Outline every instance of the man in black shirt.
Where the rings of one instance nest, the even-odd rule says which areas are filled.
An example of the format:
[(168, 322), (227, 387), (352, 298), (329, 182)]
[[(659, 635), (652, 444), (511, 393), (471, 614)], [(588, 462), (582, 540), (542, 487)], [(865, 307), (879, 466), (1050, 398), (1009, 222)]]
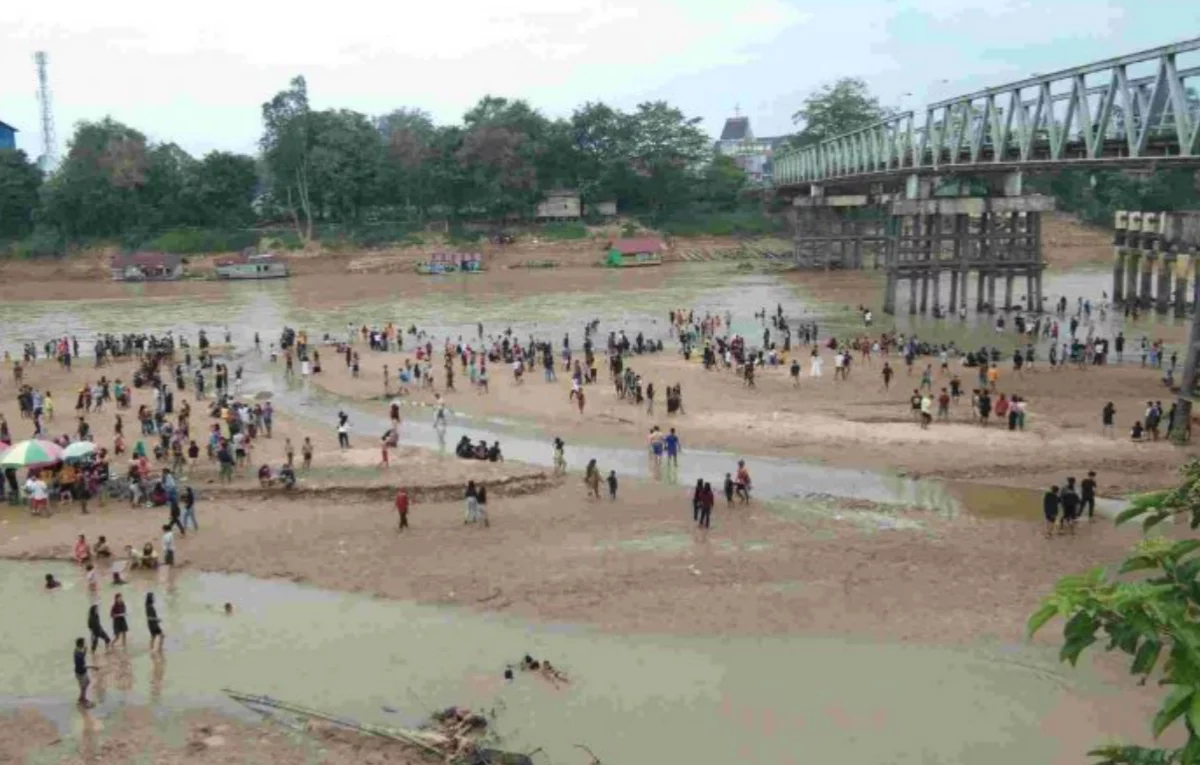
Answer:
[(1097, 486), (1094, 471), (1089, 471), (1086, 478), (1081, 483), (1081, 500), (1080, 515), (1086, 509), (1089, 521), (1094, 520), (1094, 515), (1096, 500), (1095, 494)]
[(1058, 486), (1051, 486), (1049, 490), (1044, 494), (1043, 501), (1043, 510), (1046, 523), (1046, 538), (1051, 537), (1058, 517), (1060, 502), (1059, 490)]
[(1104, 406), (1102, 413), (1102, 429), (1105, 434), (1112, 438), (1114, 431), (1115, 407), (1111, 401)]

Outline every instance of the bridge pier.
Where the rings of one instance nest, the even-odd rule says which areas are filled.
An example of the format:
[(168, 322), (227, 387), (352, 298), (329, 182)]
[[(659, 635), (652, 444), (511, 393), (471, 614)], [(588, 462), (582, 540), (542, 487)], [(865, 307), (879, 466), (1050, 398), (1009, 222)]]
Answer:
[(1178, 253), (1176, 268), (1176, 285), (1174, 293), (1174, 317), (1181, 317), (1185, 316), (1187, 301), (1187, 293), (1189, 284), (1188, 275), (1189, 258), (1186, 254)]
[[(1003, 308), (1015, 308), (1016, 278), (1025, 276), (1025, 307), (1035, 311), (1041, 308), (1042, 255), (1040, 239), (1040, 213), (1053, 209), (1053, 200), (1039, 196), (1002, 198), (955, 197), (897, 200), (892, 203), (892, 230), (896, 233), (887, 251), (884, 311), (895, 310), (896, 296), (901, 280), (909, 281), (909, 313), (923, 313), (944, 308), (951, 314), (970, 305), (970, 273), (975, 272), (977, 280), (974, 304), (977, 310), (997, 309), (997, 282), (1003, 278)], [(950, 274), (949, 306), (941, 306), (941, 273)]]
[(1166, 314), (1170, 307), (1172, 291), (1172, 277), (1175, 270), (1175, 253), (1160, 252), (1160, 267), (1158, 277), (1156, 300), (1156, 311), (1160, 314)]
[(862, 268), (868, 258), (877, 269), (885, 262), (888, 239), (884, 217), (878, 211), (878, 201), (867, 195), (826, 196), (815, 192), (812, 196), (793, 199), (788, 215), (793, 241), (793, 259), (798, 267), (807, 269)]

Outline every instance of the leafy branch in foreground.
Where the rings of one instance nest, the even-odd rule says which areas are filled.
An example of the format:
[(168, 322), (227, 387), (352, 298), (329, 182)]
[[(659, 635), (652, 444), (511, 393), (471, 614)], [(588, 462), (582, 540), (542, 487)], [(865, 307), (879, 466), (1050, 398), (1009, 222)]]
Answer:
[[(1173, 540), (1161, 537), (1144, 537), (1112, 576), (1104, 567), (1062, 578), (1027, 624), (1030, 637), (1055, 617), (1065, 618), (1060, 658), (1074, 666), (1083, 652), (1103, 640), (1104, 651), (1120, 651), (1131, 658), (1130, 671), (1144, 685), (1153, 675), (1167, 692), (1150, 726), (1156, 739), (1174, 726), (1187, 732), (1184, 746), (1176, 748), (1106, 745), (1088, 752), (1099, 759), (1097, 765), (1200, 765), (1200, 581), (1200, 539)], [(1192, 530), (1200, 526), (1200, 461), (1193, 460), (1182, 469), (1184, 479), (1178, 488), (1138, 496), (1115, 520), (1119, 524), (1141, 519), (1143, 534), (1167, 519), (1186, 517)]]

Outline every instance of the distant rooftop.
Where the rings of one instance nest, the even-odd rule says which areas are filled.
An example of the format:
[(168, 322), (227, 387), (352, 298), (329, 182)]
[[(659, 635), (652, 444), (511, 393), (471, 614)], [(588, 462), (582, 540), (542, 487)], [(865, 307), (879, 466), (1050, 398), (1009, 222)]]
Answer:
[(733, 141), (744, 140), (751, 137), (749, 118), (740, 116), (726, 119), (720, 138), (721, 141)]

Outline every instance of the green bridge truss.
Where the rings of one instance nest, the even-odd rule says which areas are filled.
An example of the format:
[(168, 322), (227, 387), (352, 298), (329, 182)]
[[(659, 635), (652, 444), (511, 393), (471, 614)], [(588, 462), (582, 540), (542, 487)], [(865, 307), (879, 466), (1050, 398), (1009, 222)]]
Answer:
[(996, 172), (1076, 165), (1133, 168), (1167, 164), (1200, 165), (1200, 42), (1200, 38), (1048, 74), (941, 101), (927, 107), (923, 123), (918, 125), (913, 111), (901, 112), (883, 121), (820, 143), (778, 154), (773, 159), (776, 187), (851, 186), (902, 175), (947, 172)]

